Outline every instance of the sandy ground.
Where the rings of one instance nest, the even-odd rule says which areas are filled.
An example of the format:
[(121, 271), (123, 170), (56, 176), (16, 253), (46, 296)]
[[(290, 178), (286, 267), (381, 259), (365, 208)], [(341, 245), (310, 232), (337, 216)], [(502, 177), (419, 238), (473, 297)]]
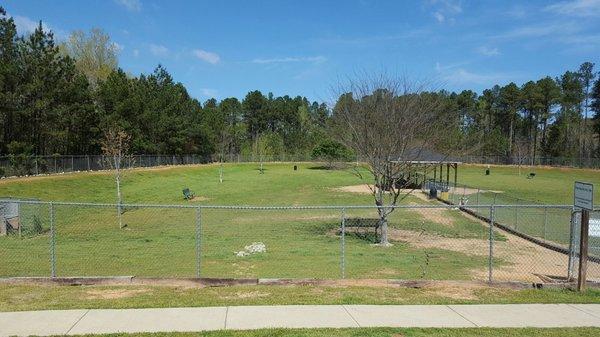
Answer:
[[(333, 190), (342, 192), (361, 193), (372, 193), (371, 190), (367, 184), (360, 184), (362, 185), (342, 186), (344, 187), (333, 188)], [(457, 187), (455, 190), (454, 187), (450, 187), (449, 192), (453, 194), (462, 195), (462, 194), (467, 195), (477, 194), (479, 192), (477, 191), (486, 192), (503, 193), (503, 191), (481, 190), (470, 188)], [(417, 196), (424, 194), (418, 189), (413, 190), (409, 189), (403, 189), (402, 192), (405, 193), (411, 193)]]
[[(493, 257), (502, 260), (501, 265), (495, 265), (493, 276), (495, 281), (516, 281), (539, 282), (543, 280), (537, 275), (563, 278), (567, 276), (568, 256), (545, 248), (513, 235), (502, 233), (507, 237), (507, 241), (495, 241), (493, 247)], [(426, 249), (434, 248), (454, 251), (470, 255), (489, 256), (490, 246), (488, 240), (477, 239), (448, 238), (407, 230), (391, 229), (389, 233), (392, 240), (407, 242), (414, 247)], [(487, 270), (473, 270), (474, 279), (485, 280), (489, 277)], [(600, 276), (597, 272), (591, 272), (588, 277), (599, 280)], [(589, 270), (600, 270), (596, 267), (590, 266)]]
[[(566, 278), (568, 267), (568, 256), (548, 249), (506, 232), (501, 232), (508, 240), (504, 241), (495, 241), (493, 247), (493, 257), (499, 260), (493, 270), (493, 276), (495, 281), (515, 281), (538, 282), (543, 281), (544, 277)], [(407, 242), (411, 245), (422, 249), (436, 248), (459, 252), (465, 254), (481, 256), (489, 256), (490, 246), (488, 240), (478, 239), (448, 238), (415, 231), (395, 229), (390, 229), (389, 234), (392, 240)], [(455, 222), (445, 214), (447, 210), (441, 208), (437, 209), (417, 208), (416, 212), (426, 219), (450, 226)], [(588, 279), (593, 280), (600, 280), (600, 265), (589, 261), (588, 266)], [(339, 188), (336, 190), (355, 193), (371, 193), (367, 185), (356, 185)], [(474, 278), (480, 280), (488, 280), (488, 268), (484, 269), (473, 270)], [(411, 193), (420, 199), (427, 200), (426, 196), (418, 189)], [(488, 227), (487, 223), (481, 221), (465, 213), (460, 213), (471, 220), (480, 222), (482, 226)], [(477, 193), (476, 189), (467, 189), (465, 193)], [(459, 192), (463, 192), (462, 187)]]

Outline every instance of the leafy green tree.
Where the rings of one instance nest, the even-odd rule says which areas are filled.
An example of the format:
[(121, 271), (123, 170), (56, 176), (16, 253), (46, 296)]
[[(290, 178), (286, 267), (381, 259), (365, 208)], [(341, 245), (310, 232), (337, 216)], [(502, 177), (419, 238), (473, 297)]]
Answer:
[(80, 30), (73, 31), (70, 35), (67, 41), (60, 46), (62, 52), (74, 59), (77, 69), (85, 75), (94, 88), (98, 82), (106, 79), (112, 71), (116, 70), (118, 66), (118, 45), (111, 41), (109, 35), (99, 28), (93, 28), (87, 33)]
[(242, 142), (244, 141), (246, 128), (243, 122), (243, 114), (242, 105), (238, 99), (233, 97), (223, 99), (220, 103), (218, 107), (225, 120), (224, 131), (225, 135), (221, 138), (228, 138), (226, 151), (230, 154), (236, 154), (240, 152)]
[(20, 69), (18, 61), (18, 43), (16, 26), (12, 17), (7, 17), (4, 9), (0, 5), (0, 145), (0, 153), (6, 153), (8, 150), (6, 145), (15, 140), (16, 135), (15, 132), (17, 120), (17, 114), (18, 96), (17, 88), (20, 82)]
[[(597, 136), (600, 140), (600, 79), (597, 79), (594, 84), (590, 95), (591, 101), (590, 107), (593, 112), (594, 110), (594, 129)], [(597, 155), (600, 155), (600, 145), (596, 150)]]
[[(544, 106), (542, 102), (543, 98), (541, 90), (537, 83), (533, 81), (529, 81), (523, 85), (521, 90), (522, 94), (522, 103), (525, 116), (524, 124), (524, 128), (522, 136), (525, 136), (529, 145), (529, 153), (532, 157), (532, 161), (535, 161), (538, 147), (538, 134), (540, 121), (540, 117), (544, 108)], [(519, 152), (522, 154), (522, 144), (520, 144)]]
[(332, 168), (334, 162), (349, 161), (353, 159), (353, 154), (350, 150), (340, 143), (335, 141), (329, 140), (324, 140), (315, 147), (312, 152), (312, 158), (317, 160), (321, 160), (325, 161), (328, 168)]
[(584, 62), (580, 67), (578, 73), (581, 81), (583, 92), (583, 118), (580, 132), (582, 139), (581, 150), (586, 157), (589, 158), (593, 151), (592, 147), (593, 141), (592, 123), (588, 119), (589, 107), (590, 109), (591, 90), (593, 85), (593, 81), (596, 76), (594, 69), (594, 63), (588, 62)]
[(583, 103), (584, 117), (586, 121), (588, 118), (588, 112), (590, 105), (589, 106), (591, 95), (591, 91), (594, 79), (595, 79), (596, 75), (594, 71), (594, 63), (590, 62), (584, 62), (579, 69), (579, 74), (581, 81), (583, 89), (584, 101)]
[(556, 80), (560, 88), (561, 92), (559, 101), (560, 105), (560, 110), (557, 115), (556, 120), (552, 126), (549, 135), (549, 140), (547, 148), (552, 156), (561, 157), (581, 157), (582, 136), (581, 129), (581, 112), (582, 102), (584, 97), (582, 84), (578, 74), (574, 72), (568, 71)]
[(548, 131), (548, 125), (551, 118), (552, 118), (555, 107), (559, 102), (561, 93), (558, 85), (555, 80), (550, 77), (546, 77), (537, 81), (536, 83), (539, 88), (541, 96), (540, 95), (541, 102), (540, 100), (541, 109), (540, 113), (541, 131), (542, 132), (540, 144), (543, 151), (547, 147)]
[(245, 120), (248, 127), (248, 131), (251, 139), (254, 140), (258, 137), (259, 133), (267, 130), (267, 99), (260, 91), (256, 90), (248, 93), (242, 102), (243, 114)]
[(520, 107), (521, 95), (520, 89), (516, 84), (511, 82), (511, 83), (505, 86), (500, 89), (500, 107), (501, 117), (508, 127), (507, 134), (508, 132), (508, 147), (507, 152), (511, 157), (513, 153), (513, 146), (515, 138), (515, 126), (518, 121), (518, 112)]

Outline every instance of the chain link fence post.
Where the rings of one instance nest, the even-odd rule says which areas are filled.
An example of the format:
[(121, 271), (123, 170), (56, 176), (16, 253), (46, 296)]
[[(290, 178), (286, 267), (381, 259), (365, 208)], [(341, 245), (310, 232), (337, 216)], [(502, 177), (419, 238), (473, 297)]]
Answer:
[(543, 231), (543, 237), (544, 241), (547, 241), (547, 214), (548, 210), (546, 206), (544, 208), (544, 214)]
[(517, 199), (515, 206), (515, 210), (514, 214), (515, 218), (515, 222), (514, 226), (515, 230), (518, 230), (518, 211), (519, 207), (516, 205), (518, 205), (518, 201)]
[(577, 227), (577, 217), (578, 215), (574, 207), (571, 210), (570, 232), (569, 239), (569, 252), (568, 261), (567, 280), (570, 281), (574, 278), (574, 267), (576, 258), (575, 253), (576, 246), (575, 242), (577, 237), (576, 233)]
[(196, 261), (196, 277), (200, 279), (201, 273), (201, 208), (199, 205), (196, 209), (195, 216), (196, 214), (195, 223), (195, 241)]
[(494, 233), (493, 228), (494, 230), (495, 206), (493, 205), (491, 206), (490, 207), (490, 212), (489, 235), (489, 243), (488, 276), (488, 280), (490, 283), (493, 282), (493, 262), (494, 240)]
[(55, 212), (54, 205), (51, 201), (49, 205), (50, 211), (50, 253), (51, 275), (52, 278), (56, 277), (56, 240), (55, 217)]
[(346, 212), (345, 208), (342, 208), (341, 225), (341, 267), (341, 278), (344, 279), (345, 277), (345, 230)]

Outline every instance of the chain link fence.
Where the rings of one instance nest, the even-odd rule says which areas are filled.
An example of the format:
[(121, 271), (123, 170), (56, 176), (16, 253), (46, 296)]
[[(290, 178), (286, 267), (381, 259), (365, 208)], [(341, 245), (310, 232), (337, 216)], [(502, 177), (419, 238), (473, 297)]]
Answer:
[[(600, 253), (600, 211), (590, 212), (589, 225), (588, 248), (587, 278), (597, 282), (600, 282)], [(572, 277), (577, 277), (577, 270), (579, 263), (580, 242), (581, 234), (581, 222), (582, 212), (578, 210), (573, 212), (572, 219), (572, 233), (573, 233), (570, 244), (569, 265), (569, 275)]]
[[(465, 206), (420, 204), (415, 202), (396, 207), (387, 218), (389, 246), (379, 244), (384, 229), (376, 207), (360, 206), (268, 207), (167, 205), (123, 205), (119, 214), (117, 205), (13, 200), (3, 199), (0, 203), (0, 220), (4, 229), (0, 236), (0, 277), (54, 276), (58, 277), (107, 276), (244, 278), (309, 278), (330, 279), (345, 278), (380, 279), (477, 280), (538, 282), (564, 281), (574, 274), (572, 267), (577, 248), (576, 223), (571, 221), (572, 210), (570, 206), (506, 205), (473, 205)], [(590, 240), (589, 280), (600, 280), (600, 242), (597, 237)], [(546, 213), (546, 240), (539, 224)], [(564, 227), (570, 230), (563, 245), (563, 234), (553, 236), (549, 233), (562, 233)], [(600, 221), (600, 214), (594, 213), (593, 221)], [(123, 228), (119, 226), (118, 216), (122, 218)]]
[[(87, 171), (96, 171), (110, 169), (110, 165), (105, 155), (53, 155), (41, 156), (19, 155), (10, 155), (8, 156), (0, 156), (0, 177), (37, 175)], [(129, 155), (123, 162), (124, 168), (131, 168), (152, 167), (170, 165), (188, 165), (221, 162), (237, 163), (252, 162), (292, 162), (315, 161), (312, 156), (304, 154), (287, 154), (283, 153), (278, 155), (236, 154), (223, 154), (203, 155), (189, 154), (167, 155)], [(537, 158), (533, 160), (529, 158), (510, 158), (503, 156), (464, 156), (454, 159), (466, 164), (493, 164), (502, 165), (520, 162), (525, 165), (538, 165), (589, 168), (600, 168), (600, 158)], [(354, 159), (353, 163), (361, 159)]]
[[(111, 169), (109, 158), (102, 155), (62, 155), (40, 156), (12, 155), (14, 156), (0, 156), (0, 177), (23, 176), (88, 171), (97, 171)], [(220, 162), (240, 163), (249, 162), (290, 162), (315, 161), (309, 155), (291, 155), (287, 154), (275, 155), (249, 155), (229, 154), (221, 156), (217, 154), (204, 156), (190, 154), (188, 155), (131, 155), (123, 158), (123, 168), (127, 169), (136, 168), (164, 166), (201, 164)]]
[(496, 155), (494, 156), (462, 156), (455, 158), (456, 160), (466, 164), (482, 164), (505, 165), (538, 166), (574, 167), (581, 168), (591, 168), (596, 169), (600, 168), (600, 158), (555, 157), (545, 157), (513, 156)]

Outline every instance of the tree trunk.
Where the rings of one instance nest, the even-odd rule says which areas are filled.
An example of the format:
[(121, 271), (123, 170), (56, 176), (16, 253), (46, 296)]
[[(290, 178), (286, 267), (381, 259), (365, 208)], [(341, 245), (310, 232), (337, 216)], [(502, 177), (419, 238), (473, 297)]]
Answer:
[(122, 202), (122, 198), (120, 186), (120, 173), (117, 169), (116, 179), (117, 193), (117, 212), (119, 227), (120, 229), (123, 228), (122, 219), (122, 205), (121, 207)]
[(513, 158), (513, 149), (512, 149), (514, 133), (514, 122), (512, 118), (511, 118), (510, 122), (509, 131), (509, 139), (508, 150), (509, 160), (509, 164), (512, 163)]
[(380, 226), (381, 230), (380, 237), (380, 245), (384, 246), (388, 246), (390, 245), (388, 237), (388, 226), (387, 217), (383, 216), (380, 221)]
[(220, 165), (219, 178), (221, 184), (223, 181), (223, 163), (222, 160)]
[(122, 196), (120, 186), (120, 169), (121, 159), (120, 155), (115, 155), (113, 157), (115, 172), (115, 177), (117, 192), (117, 213), (119, 228), (121, 229), (123, 228), (122, 217)]

